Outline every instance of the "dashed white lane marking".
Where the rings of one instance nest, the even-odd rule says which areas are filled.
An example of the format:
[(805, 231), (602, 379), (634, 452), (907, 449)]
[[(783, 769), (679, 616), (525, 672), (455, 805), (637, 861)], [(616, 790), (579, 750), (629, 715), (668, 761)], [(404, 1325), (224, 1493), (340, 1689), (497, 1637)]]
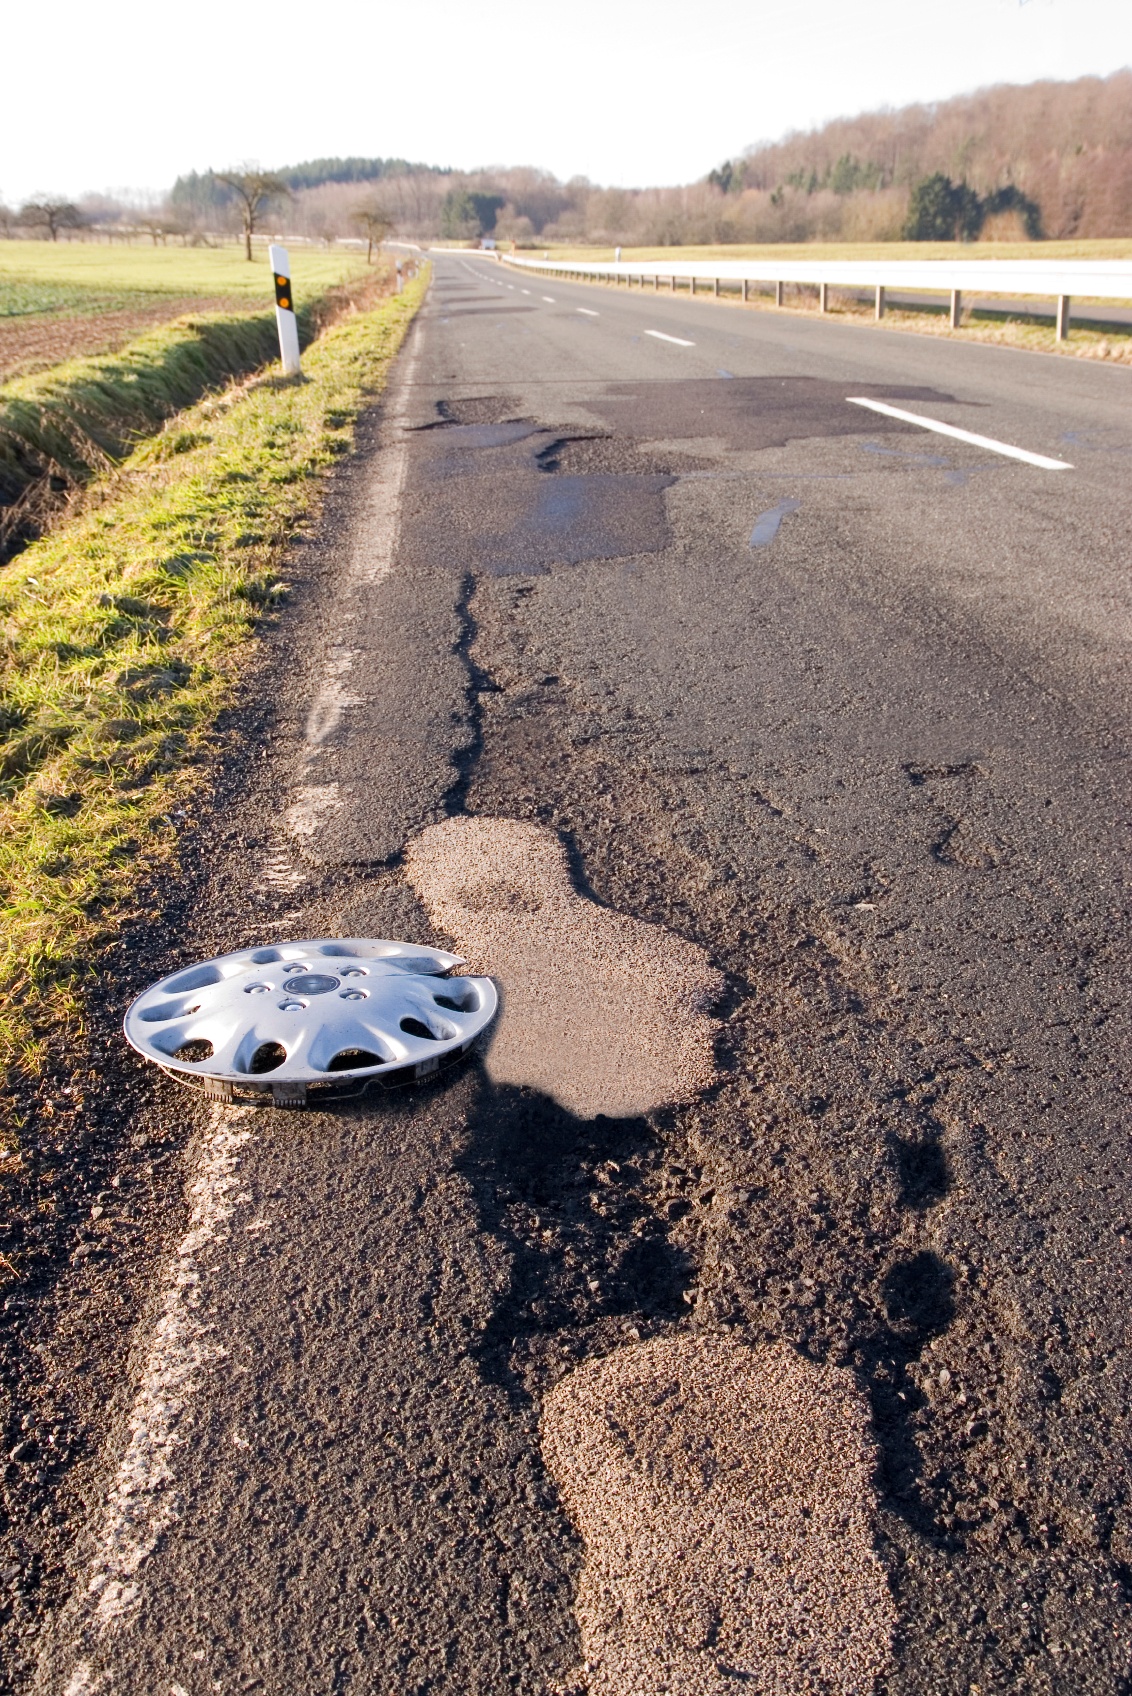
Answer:
[(551, 297), (545, 296), (541, 297), (544, 302), (552, 304), (556, 303), (555, 298)]
[(529, 289), (523, 288), (519, 291), (529, 296), (531, 292)]
[(312, 838), (317, 834), (328, 817), (340, 810), (342, 802), (337, 781), (322, 784), (311, 784), (299, 785), (294, 792), (294, 799), (286, 809), (285, 818), (287, 830), (292, 836)]
[(321, 686), (308, 714), (305, 730), (306, 758), (324, 743), (337, 727), (346, 709), (362, 703), (365, 697), (349, 691), (345, 681), (359, 655), (359, 649), (335, 646), (329, 650)]
[[(348, 598), (360, 602), (368, 590), (388, 577), (392, 569), (400, 519), (400, 503), (408, 467), (408, 411), (419, 354), (416, 345), (409, 352), (401, 384), (395, 392), (388, 414), (388, 444), (376, 459), (375, 472), (364, 492), (362, 510), (352, 535), (342, 588)], [(300, 776), (285, 817), (291, 836), (313, 838), (328, 817), (342, 806), (337, 783), (314, 783), (320, 754), (347, 711), (364, 703), (366, 696), (349, 688), (349, 679), (363, 651), (342, 641), (329, 646), (306, 722)], [(354, 611), (347, 600), (339, 626), (349, 623)]]
[(866, 397), (846, 397), (849, 404), (857, 405), (889, 417), (916, 425), (925, 429), (1043, 469), (1054, 470), (1074, 468), (1070, 463), (1042, 455), (961, 429), (946, 423), (909, 412)]
[(589, 309), (579, 307), (575, 309), (579, 314), (597, 318), (600, 314), (596, 311)]
[[(165, 1531), (181, 1516), (174, 1463), (183, 1411), (202, 1386), (207, 1369), (227, 1352), (202, 1302), (202, 1251), (225, 1237), (237, 1203), (250, 1198), (237, 1195), (241, 1149), (253, 1138), (246, 1110), (215, 1107), (197, 1175), (190, 1188), (191, 1210), (187, 1231), (177, 1248), (167, 1275), (158, 1319), (128, 1422), (129, 1439), (106, 1502), (85, 1589), (74, 1598), (80, 1614), (79, 1646), (90, 1654), (109, 1627), (133, 1612), (140, 1599), (140, 1571)], [(90, 1660), (79, 1659), (65, 1688), (76, 1694), (93, 1688)]]
[(645, 330), (645, 334), (656, 339), (684, 347), (694, 347), (694, 342), (655, 330)]

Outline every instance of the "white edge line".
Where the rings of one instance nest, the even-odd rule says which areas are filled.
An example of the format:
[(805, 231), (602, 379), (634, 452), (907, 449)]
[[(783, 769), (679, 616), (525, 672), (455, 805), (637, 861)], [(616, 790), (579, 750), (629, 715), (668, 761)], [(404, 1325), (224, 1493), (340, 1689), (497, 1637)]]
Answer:
[(1041, 455), (989, 438), (864, 397), (846, 397), (849, 404), (858, 405), (879, 413), (1032, 465), (1047, 470), (1074, 469), (1073, 464)]
[(599, 316), (599, 312), (589, 309), (579, 307), (575, 309), (577, 312), (587, 316), (595, 317)]
[(670, 335), (656, 330), (646, 330), (644, 333), (649, 336), (670, 343), (684, 347), (692, 347), (697, 345), (692, 341)]

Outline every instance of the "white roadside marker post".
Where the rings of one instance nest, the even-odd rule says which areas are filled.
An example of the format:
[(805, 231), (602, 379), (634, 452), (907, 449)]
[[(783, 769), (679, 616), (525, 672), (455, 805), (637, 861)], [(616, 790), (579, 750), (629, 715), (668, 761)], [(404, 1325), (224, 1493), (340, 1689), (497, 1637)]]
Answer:
[(285, 247), (273, 244), (268, 249), (274, 276), (276, 314), (283, 372), (285, 376), (298, 376), (300, 372), (300, 352), (291, 281), (289, 256)]

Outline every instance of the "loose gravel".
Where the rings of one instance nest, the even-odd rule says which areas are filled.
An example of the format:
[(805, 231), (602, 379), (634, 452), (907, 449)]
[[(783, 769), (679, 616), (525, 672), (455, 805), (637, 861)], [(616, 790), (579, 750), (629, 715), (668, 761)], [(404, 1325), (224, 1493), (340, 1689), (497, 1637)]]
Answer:
[(457, 817), (428, 829), (410, 845), (407, 874), (436, 924), (452, 937), (475, 971), (487, 972), (502, 983), (503, 1013), (486, 1062), (491, 1080), (539, 1088), (578, 1115), (631, 1116), (669, 1102), (689, 1099), (714, 1080), (712, 1045), (716, 1027), (707, 1010), (724, 983), (703, 950), (662, 928), (605, 908), (575, 893), (564, 846), (551, 831), (515, 819)]
[(749, 1348), (725, 1336), (683, 1335), (626, 1347), (581, 1367), (557, 1385), (546, 1401), (542, 1422), (543, 1454), (587, 1549), (577, 1602), (588, 1696), (710, 1696), (737, 1688), (778, 1696), (817, 1692), (864, 1696), (888, 1665), (895, 1610), (872, 1540), (872, 1474), (875, 1463), (863, 1401), (847, 1371), (807, 1362), (785, 1344)]

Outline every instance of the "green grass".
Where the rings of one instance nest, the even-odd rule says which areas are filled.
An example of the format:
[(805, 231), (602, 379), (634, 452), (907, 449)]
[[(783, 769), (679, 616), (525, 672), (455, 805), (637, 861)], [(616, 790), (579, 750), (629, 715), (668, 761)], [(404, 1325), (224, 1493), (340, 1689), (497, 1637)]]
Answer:
[(256, 625), (286, 598), (277, 573), (288, 539), (319, 500), (321, 475), (351, 446), (356, 417), (381, 387), (428, 280), (423, 277), (375, 309), (345, 319), (322, 334), (305, 355), (302, 384), (262, 374), (201, 401), (137, 448), (107, 486), (105, 499), (21, 553), (0, 578), (0, 1056), (30, 1068), (40, 1062), (47, 1031), (58, 1021), (81, 1022), (81, 984), (101, 941), (112, 931), (148, 869), (177, 852), (170, 810), (203, 781), (211, 732), (249, 654)]
[[(42, 291), (42, 311), (69, 310), (51, 302), (67, 295), (76, 300), (89, 292), (156, 295), (245, 296), (251, 304), (271, 305), (273, 294), (266, 252), (256, 251), (251, 264), (244, 259), (242, 248), (169, 248), (106, 246), (83, 242), (0, 241), (0, 315), (6, 290), (12, 289), (14, 298), (34, 299), (37, 290)], [(300, 303), (365, 272), (365, 254), (297, 248), (289, 250), (296, 296)]]
[(176, 297), (164, 291), (97, 288), (83, 284), (72, 285), (42, 282), (33, 278), (10, 278), (0, 275), (0, 320), (52, 317), (75, 317), (156, 307)]

